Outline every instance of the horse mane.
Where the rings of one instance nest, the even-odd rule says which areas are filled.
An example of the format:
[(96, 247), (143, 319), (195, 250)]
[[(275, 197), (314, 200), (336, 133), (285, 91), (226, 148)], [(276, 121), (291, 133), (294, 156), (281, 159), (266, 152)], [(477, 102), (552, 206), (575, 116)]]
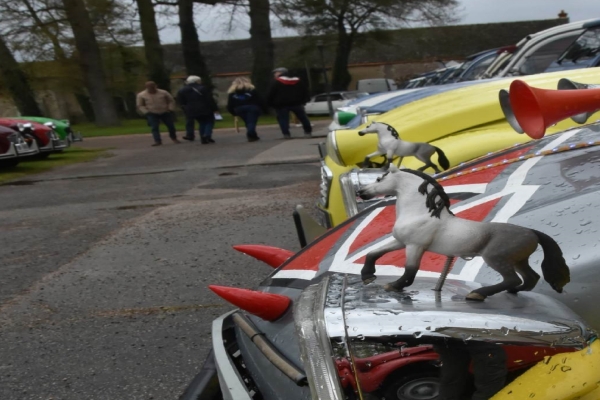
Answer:
[[(424, 181), (418, 188), (419, 193), (427, 196), (426, 201), (426, 205), (431, 212), (431, 216), (434, 217), (440, 218), (441, 211), (445, 208), (451, 215), (455, 215), (450, 210), (450, 199), (442, 186), (438, 183), (436, 179), (425, 173), (420, 171), (408, 169), (402, 169), (399, 171), (410, 173), (423, 179)], [(426, 191), (429, 184), (433, 187), (430, 192)], [(438, 199), (436, 202), (436, 196)]]
[(399, 134), (395, 128), (394, 128), (390, 125), (385, 123), (379, 122), (377, 122), (386, 126), (387, 126), (387, 130), (391, 132), (391, 134), (395, 139), (399, 139)]

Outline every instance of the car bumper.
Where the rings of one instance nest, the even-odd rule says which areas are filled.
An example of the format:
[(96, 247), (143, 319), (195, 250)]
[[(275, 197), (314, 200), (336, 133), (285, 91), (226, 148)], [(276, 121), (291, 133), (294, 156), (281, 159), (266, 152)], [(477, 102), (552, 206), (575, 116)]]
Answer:
[(11, 146), (8, 151), (0, 155), (0, 159), (9, 159), (19, 157), (25, 157), (37, 154), (39, 150), (37, 145), (34, 140), (30, 146), (25, 143), (11, 143)]
[(57, 139), (53, 139), (45, 146), (39, 148), (40, 153), (41, 152), (52, 152), (61, 151), (69, 147), (70, 145), (69, 141), (67, 140)]
[[(238, 311), (233, 311), (223, 315), (213, 321), (212, 330), (212, 339), (214, 358), (214, 362), (221, 390), (223, 400), (251, 400), (252, 396), (247, 389), (243, 379), (239, 373), (224, 344), (223, 332), (229, 322), (229, 316)], [(203, 398), (201, 395), (197, 398)]]

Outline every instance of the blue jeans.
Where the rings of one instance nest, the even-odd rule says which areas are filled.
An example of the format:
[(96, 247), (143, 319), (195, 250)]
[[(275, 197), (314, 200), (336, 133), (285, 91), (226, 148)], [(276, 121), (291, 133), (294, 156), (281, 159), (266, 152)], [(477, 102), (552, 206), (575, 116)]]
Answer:
[(159, 127), (161, 121), (165, 124), (169, 132), (169, 137), (172, 139), (176, 139), (176, 131), (173, 120), (173, 114), (169, 112), (161, 114), (149, 113), (146, 116), (148, 123), (151, 128), (151, 130), (155, 143), (162, 143)]
[(256, 105), (245, 105), (234, 108), (235, 113), (245, 122), (247, 132), (246, 133), (248, 139), (254, 138), (258, 137), (256, 130), (258, 119), (260, 115), (260, 108)]
[(199, 136), (202, 138), (211, 138), (215, 120), (213, 116), (203, 116), (201, 117), (186, 117), (186, 137), (194, 140), (195, 134), (195, 121), (198, 121), (199, 127)]
[(291, 106), (287, 107), (276, 108), (276, 113), (278, 122), (284, 136), (290, 136), (289, 123), (289, 116), (290, 112), (293, 112), (301, 123), (303, 127), (305, 134), (309, 134), (312, 133), (312, 129), (310, 121), (308, 118), (303, 106)]

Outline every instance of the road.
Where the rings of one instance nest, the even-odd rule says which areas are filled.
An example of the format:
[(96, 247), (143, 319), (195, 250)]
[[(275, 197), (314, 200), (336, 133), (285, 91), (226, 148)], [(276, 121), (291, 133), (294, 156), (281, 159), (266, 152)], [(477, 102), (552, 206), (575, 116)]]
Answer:
[[(248, 144), (243, 134), (225, 130), (214, 133), (215, 145), (202, 145), (197, 142), (176, 145), (165, 139), (162, 147), (150, 147), (150, 135), (86, 139), (80, 146), (87, 148), (111, 148), (107, 156), (88, 163), (67, 166), (0, 187), (0, 357), (0, 399), (112, 399), (177, 399), (197, 372), (210, 348), (210, 328), (212, 319), (232, 308), (206, 288), (212, 283), (253, 289), (272, 269), (231, 249), (233, 244), (250, 243), (265, 244), (299, 250), (291, 213), (296, 203), (311, 208), (318, 195), (319, 171), (317, 144), (325, 138), (283, 140), (275, 127), (264, 127), (258, 131), (262, 141)], [(315, 134), (322, 133), (327, 122), (315, 122)], [(291, 134), (303, 136), (298, 127)]]

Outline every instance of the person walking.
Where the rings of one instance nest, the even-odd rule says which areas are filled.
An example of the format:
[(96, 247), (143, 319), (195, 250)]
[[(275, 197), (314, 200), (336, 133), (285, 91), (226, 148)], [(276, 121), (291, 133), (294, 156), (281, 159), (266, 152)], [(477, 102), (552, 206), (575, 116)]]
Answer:
[(305, 137), (312, 137), (312, 126), (303, 107), (309, 99), (309, 94), (306, 87), (298, 77), (289, 77), (287, 68), (276, 68), (273, 72), (274, 79), (269, 90), (267, 97), (267, 104), (275, 109), (280, 128), (285, 139), (291, 139), (289, 127), (290, 121), (290, 111), (301, 121)]
[(261, 111), (265, 110), (266, 106), (250, 80), (245, 77), (239, 77), (234, 80), (228, 91), (228, 98), (227, 109), (234, 117), (238, 116), (245, 122), (247, 133), (246, 131), (247, 140), (250, 142), (258, 141), (260, 139), (257, 134), (256, 127)]
[(154, 141), (153, 146), (160, 146), (162, 143), (159, 127), (161, 121), (166, 125), (171, 139), (174, 143), (181, 143), (177, 140), (173, 114), (175, 107), (175, 101), (172, 95), (167, 91), (158, 88), (155, 82), (149, 81), (145, 83), (145, 90), (137, 94), (136, 101), (136, 106), (140, 114), (146, 117), (152, 133)]
[(200, 76), (191, 75), (186, 80), (186, 85), (180, 89), (177, 95), (177, 99), (185, 114), (186, 118), (186, 135), (182, 138), (192, 142), (195, 138), (194, 129), (195, 121), (199, 122), (199, 135), (202, 144), (215, 143), (212, 137), (212, 133), (215, 121), (215, 113), (218, 112), (218, 107), (211, 93), (206, 86), (202, 85)]

